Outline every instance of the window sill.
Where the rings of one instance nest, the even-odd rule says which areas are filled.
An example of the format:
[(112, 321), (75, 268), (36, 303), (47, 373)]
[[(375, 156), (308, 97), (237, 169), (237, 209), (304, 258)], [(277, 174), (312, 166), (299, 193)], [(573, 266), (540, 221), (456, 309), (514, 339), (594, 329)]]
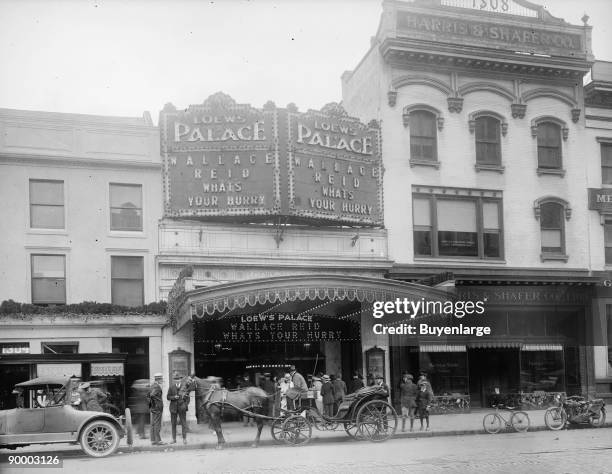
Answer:
[(414, 257), (414, 261), (421, 263), (433, 263), (437, 264), (444, 263), (469, 263), (492, 264), (498, 265), (501, 264), (506, 264), (506, 260), (501, 258), (497, 259), (491, 258), (485, 259), (457, 257), (424, 257)]
[(486, 164), (475, 164), (475, 168), (477, 172), (484, 171), (489, 171), (496, 172), (502, 174), (504, 173), (505, 167), (500, 165)]
[(108, 236), (114, 238), (129, 238), (146, 239), (147, 235), (142, 231), (109, 231)]
[(440, 162), (438, 161), (415, 160), (414, 160), (412, 158), (409, 162), (411, 168), (416, 166), (420, 166), (431, 167), (438, 169), (440, 168)]
[(29, 228), (27, 232), (28, 234), (35, 235), (58, 235), (67, 236), (68, 234), (67, 230), (63, 229), (55, 229)]
[(562, 169), (555, 169), (537, 168), (537, 174), (538, 176), (547, 175), (551, 175), (560, 177), (564, 177), (566, 173), (566, 170)]
[(542, 262), (547, 261), (560, 261), (567, 262), (569, 258), (569, 256), (568, 255), (560, 254), (548, 254), (542, 253), (540, 257)]

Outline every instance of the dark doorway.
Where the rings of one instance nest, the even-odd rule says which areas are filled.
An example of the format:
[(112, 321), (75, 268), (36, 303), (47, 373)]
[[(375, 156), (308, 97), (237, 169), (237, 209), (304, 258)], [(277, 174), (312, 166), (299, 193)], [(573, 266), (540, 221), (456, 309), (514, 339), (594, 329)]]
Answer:
[(12, 391), (15, 385), (30, 379), (30, 364), (11, 364), (0, 366), (0, 379), (2, 383), (0, 387), (0, 410), (16, 408), (16, 398)]
[(489, 407), (492, 400), (518, 394), (520, 387), (520, 358), (519, 349), (493, 348), (470, 348), (468, 352), (469, 379), (471, 403), (472, 407)]
[(144, 337), (140, 338), (112, 338), (112, 349), (113, 353), (128, 353), (125, 365), (125, 387), (128, 392), (134, 381), (138, 379), (150, 379), (149, 368), (149, 338)]

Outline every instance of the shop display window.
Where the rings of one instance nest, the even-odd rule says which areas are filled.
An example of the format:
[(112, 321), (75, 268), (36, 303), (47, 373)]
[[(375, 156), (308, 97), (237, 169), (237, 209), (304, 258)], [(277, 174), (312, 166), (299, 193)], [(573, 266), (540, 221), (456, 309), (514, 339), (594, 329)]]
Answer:
[(563, 351), (521, 351), (521, 372), (520, 379), (521, 390), (525, 392), (543, 391), (550, 392), (565, 391), (565, 372)]
[(426, 372), (433, 389), (435, 395), (454, 394), (469, 394), (467, 352), (421, 352), (419, 355), (419, 364), (420, 370)]

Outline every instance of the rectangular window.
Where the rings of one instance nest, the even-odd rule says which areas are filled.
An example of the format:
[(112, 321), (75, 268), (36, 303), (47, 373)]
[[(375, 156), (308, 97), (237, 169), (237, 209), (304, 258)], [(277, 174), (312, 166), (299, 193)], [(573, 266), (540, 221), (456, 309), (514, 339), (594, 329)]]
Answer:
[(561, 205), (556, 203), (545, 203), (541, 205), (541, 247), (543, 253), (564, 254), (563, 222), (563, 209)]
[(41, 350), (43, 354), (74, 354), (78, 353), (78, 342), (41, 342)]
[(436, 127), (436, 118), (433, 113), (426, 111), (413, 111), (409, 116), (411, 160), (432, 161), (437, 161), (437, 153), (436, 138), (437, 134)]
[(447, 195), (418, 195), (413, 195), (414, 251), (416, 256), (448, 257), (501, 258), (502, 250), (501, 201), (496, 199), (463, 197), (459, 198), (451, 198)]
[(493, 165), (501, 165), (500, 121), (491, 117), (481, 117), (475, 120), (476, 154), (476, 159), (478, 164)]
[(545, 169), (561, 169), (561, 133), (560, 128), (557, 124), (545, 122), (538, 125), (537, 130), (538, 158), (538, 167)]
[(605, 263), (608, 265), (612, 265), (612, 220), (606, 220), (604, 227), (605, 249)]
[(602, 184), (607, 185), (612, 185), (612, 143), (601, 143), (601, 152), (602, 174)]
[(124, 306), (142, 306), (144, 303), (144, 278), (143, 257), (133, 257), (113, 256), (111, 259), (111, 296), (112, 304)]
[(66, 304), (66, 292), (65, 255), (31, 255), (31, 268), (32, 304)]
[(114, 231), (143, 231), (142, 218), (142, 185), (128, 184), (118, 184), (110, 183), (110, 213), (111, 217), (110, 224), (110, 229)]
[(30, 212), (30, 227), (44, 229), (65, 229), (64, 204), (64, 182), (51, 180), (38, 180), (30, 179), (29, 184)]

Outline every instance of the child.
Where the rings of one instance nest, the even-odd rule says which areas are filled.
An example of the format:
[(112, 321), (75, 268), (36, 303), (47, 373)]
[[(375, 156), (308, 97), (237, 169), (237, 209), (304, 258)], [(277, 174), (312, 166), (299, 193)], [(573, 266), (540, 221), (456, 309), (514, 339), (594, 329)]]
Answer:
[(420, 423), (420, 430), (423, 430), (423, 419), (427, 420), (426, 421), (426, 430), (429, 431), (429, 407), (432, 399), (432, 395), (428, 388), (426, 384), (420, 384), (416, 399), (417, 407)]

